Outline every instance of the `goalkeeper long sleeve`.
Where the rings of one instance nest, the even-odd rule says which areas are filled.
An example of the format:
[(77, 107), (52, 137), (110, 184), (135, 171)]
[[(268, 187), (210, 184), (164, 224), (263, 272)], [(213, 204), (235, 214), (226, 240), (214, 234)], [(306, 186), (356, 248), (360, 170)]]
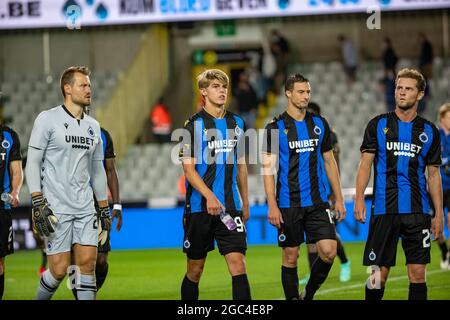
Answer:
[(41, 169), (42, 161), (44, 154), (44, 150), (34, 148), (29, 146), (27, 156), (27, 162), (25, 172), (27, 183), (30, 193), (41, 192)]
[(92, 167), (92, 174), (91, 178), (92, 186), (94, 193), (98, 201), (102, 201), (107, 200), (107, 179), (105, 170), (103, 164), (103, 162), (99, 160), (93, 160)]

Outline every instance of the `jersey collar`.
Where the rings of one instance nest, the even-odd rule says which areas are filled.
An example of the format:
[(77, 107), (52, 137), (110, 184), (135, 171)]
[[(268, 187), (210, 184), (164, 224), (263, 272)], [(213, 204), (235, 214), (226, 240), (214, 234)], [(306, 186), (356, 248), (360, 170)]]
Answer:
[(287, 111), (284, 111), (284, 113), (282, 115), (283, 118), (291, 119), (293, 121), (299, 122), (307, 120), (312, 114), (308, 111), (306, 111), (305, 116), (303, 120), (299, 121), (295, 119), (290, 115), (289, 114)]
[(200, 110), (200, 115), (211, 119), (216, 120), (225, 119), (227, 115), (227, 111), (225, 108), (224, 112), (223, 117), (219, 118), (214, 117), (214, 116), (206, 111), (204, 107), (203, 107), (201, 111)]
[[(75, 119), (75, 118), (66, 107), (63, 103), (62, 106), (62, 107), (65, 112), (71, 117)], [(84, 112), (82, 112), (81, 117), (82, 120), (84, 117)]]

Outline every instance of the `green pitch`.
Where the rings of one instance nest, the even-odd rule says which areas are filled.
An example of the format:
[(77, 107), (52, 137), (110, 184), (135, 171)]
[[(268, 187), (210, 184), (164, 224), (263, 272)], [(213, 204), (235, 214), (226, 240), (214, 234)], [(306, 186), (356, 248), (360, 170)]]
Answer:
[[(98, 294), (98, 299), (180, 299), (180, 285), (185, 272), (186, 263), (184, 254), (178, 249), (160, 249), (162, 250), (111, 251), (109, 259), (109, 272), (107, 280)], [(284, 299), (281, 281), (281, 250), (275, 246), (250, 246), (247, 255), (248, 273), (253, 299)], [(315, 298), (333, 300), (345, 299), (356, 300), (364, 299), (364, 283), (368, 276), (366, 269), (361, 264), (364, 243), (346, 243), (345, 248), (352, 265), (352, 280), (345, 283), (339, 282), (340, 261), (337, 257), (328, 279), (317, 293)], [(37, 272), (40, 261), (40, 251), (20, 251), (6, 258), (5, 289), (4, 299), (33, 299), (39, 280)], [(231, 278), (228, 273), (223, 257), (216, 250), (209, 254), (200, 286), (200, 299), (231, 299)], [(428, 267), (427, 282), (429, 299), (450, 299), (450, 271), (441, 271), (439, 267), (440, 251), (434, 242), (432, 248), (432, 262)], [(408, 287), (403, 252), (399, 245), (397, 260), (397, 266), (391, 269), (390, 277), (386, 288), (385, 299), (407, 299)], [(299, 278), (303, 277), (307, 272), (307, 259), (306, 248), (303, 244), (300, 251)], [(74, 299), (64, 280), (53, 299)]]

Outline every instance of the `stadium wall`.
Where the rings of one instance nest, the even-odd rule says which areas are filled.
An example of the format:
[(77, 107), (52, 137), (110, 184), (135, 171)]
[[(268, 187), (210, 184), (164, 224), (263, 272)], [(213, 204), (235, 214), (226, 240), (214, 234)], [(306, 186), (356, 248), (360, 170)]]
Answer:
[(50, 70), (52, 74), (58, 74), (68, 66), (75, 65), (88, 65), (91, 69), (106, 71), (113, 70), (120, 71), (126, 69), (136, 54), (139, 48), (141, 35), (149, 27), (141, 25), (130, 27), (88, 28), (79, 30), (58, 29), (3, 32), (0, 36), (0, 80), (12, 77), (16, 74), (25, 74), (44, 75), (43, 35), (47, 31), (49, 35), (50, 57)]

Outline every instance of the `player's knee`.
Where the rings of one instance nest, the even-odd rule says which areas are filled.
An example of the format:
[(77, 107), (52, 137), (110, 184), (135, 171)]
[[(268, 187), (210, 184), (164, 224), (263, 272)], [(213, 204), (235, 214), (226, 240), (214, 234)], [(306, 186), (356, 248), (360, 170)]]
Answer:
[(425, 282), (425, 268), (424, 268), (418, 267), (420, 268), (410, 268), (409, 272), (408, 273), (410, 282), (413, 283), (420, 283)]
[(299, 252), (298, 247), (284, 247), (282, 253), (283, 251), (283, 262), (292, 265), (297, 265), (297, 263), (299, 256)]
[(199, 282), (202, 274), (203, 273), (204, 265), (193, 265), (188, 268), (188, 270), (187, 275), (189, 279), (190, 280), (194, 282)]
[(67, 272), (67, 270), (69, 266), (70, 265), (66, 264), (61, 263), (61, 264), (51, 266), (50, 269), (50, 271), (53, 277), (58, 280), (62, 280), (65, 276)]
[(189, 279), (190, 280), (194, 282), (199, 282), (202, 274), (203, 272), (203, 268), (199, 269), (192, 269), (188, 271), (187, 275)]
[(283, 261), (283, 265), (284, 265), (288, 267), (295, 267), (297, 266), (298, 258), (298, 253), (297, 255), (293, 254), (294, 255), (288, 255), (284, 257)]
[(244, 274), (246, 273), (246, 269), (245, 262), (242, 260), (238, 261), (236, 261), (233, 263), (229, 265), (229, 270), (231, 275), (234, 276)]
[(96, 266), (96, 258), (94, 255), (93, 257), (89, 256), (87, 257), (85, 257), (79, 261), (78, 262), (78, 267), (79, 267), (82, 274), (93, 274), (95, 270)]
[(329, 247), (331, 248), (327, 248), (323, 249), (320, 255), (321, 259), (325, 262), (328, 263), (332, 263), (334, 260), (336, 256), (336, 248), (335, 248)]

